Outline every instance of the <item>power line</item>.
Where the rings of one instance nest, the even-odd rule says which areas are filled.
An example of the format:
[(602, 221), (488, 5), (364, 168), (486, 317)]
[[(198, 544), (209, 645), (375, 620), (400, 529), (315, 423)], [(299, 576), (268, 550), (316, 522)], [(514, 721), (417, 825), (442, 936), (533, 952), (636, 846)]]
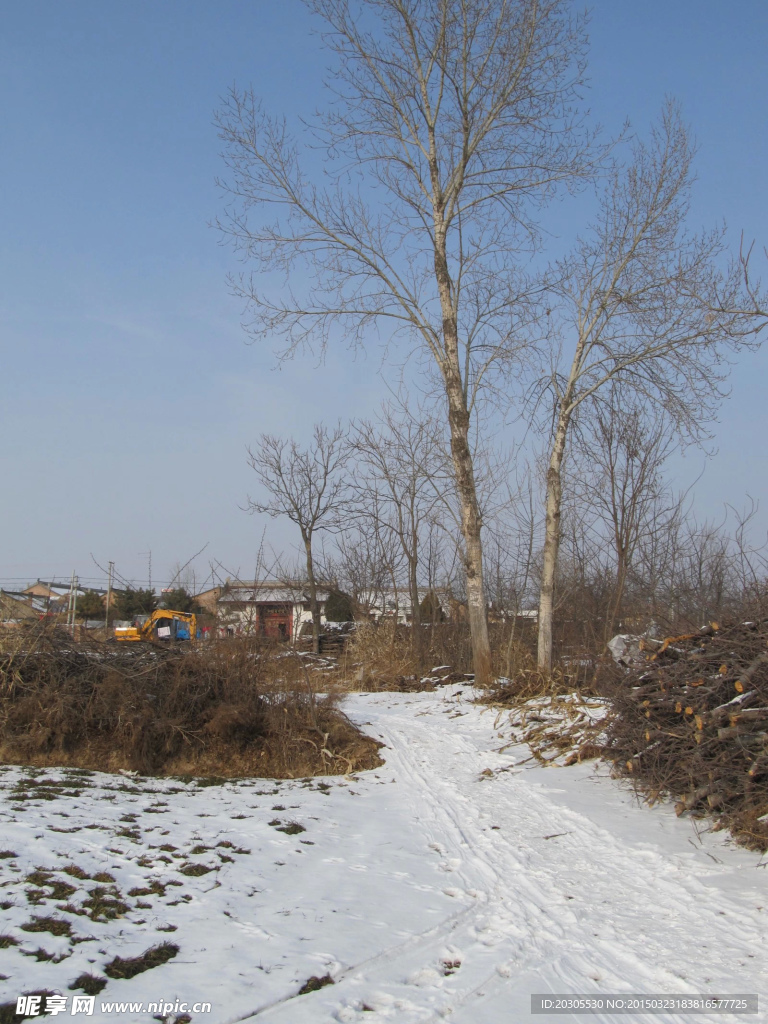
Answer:
[[(18, 584), (24, 584), (22, 590), (39, 582), (60, 588), (64, 591), (69, 589), (70, 580), (53, 576), (43, 577), (32, 579), (28, 576), (22, 577), (0, 577), (0, 589), (18, 590)], [(178, 581), (178, 576), (165, 580), (159, 580), (155, 578), (151, 581), (140, 578), (125, 578), (114, 572), (114, 579), (123, 586), (132, 589), (148, 587), (152, 583), (156, 589), (171, 586)], [(86, 584), (105, 584), (109, 578), (106, 570), (104, 576), (94, 577), (87, 577), (77, 574), (81, 590)], [(207, 583), (211, 576), (209, 571), (205, 581)]]

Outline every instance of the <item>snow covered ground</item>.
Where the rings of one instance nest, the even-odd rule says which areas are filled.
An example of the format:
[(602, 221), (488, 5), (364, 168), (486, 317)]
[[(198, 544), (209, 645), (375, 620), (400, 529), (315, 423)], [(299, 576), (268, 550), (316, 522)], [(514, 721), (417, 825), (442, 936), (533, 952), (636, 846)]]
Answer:
[[(351, 717), (384, 743), (385, 766), (350, 779), (246, 780), (217, 785), (8, 767), (0, 771), (0, 945), (1, 1003), (36, 989), (65, 994), (70, 1020), (74, 980), (84, 973), (102, 977), (113, 957), (132, 958), (163, 942), (179, 946), (171, 960), (128, 979), (111, 979), (96, 997), (92, 1021), (152, 1021), (149, 1003), (211, 1002), (212, 1010), (190, 1018), (214, 1024), (250, 1019), (265, 1024), (417, 1024), (446, 1021), (456, 1024), (507, 1024), (519, 1021), (601, 1021), (767, 1020), (764, 1009), (757, 1015), (530, 1016), (530, 993), (758, 993), (768, 1006), (768, 898), (765, 859), (730, 844), (723, 833), (697, 835), (692, 821), (676, 818), (670, 807), (639, 808), (633, 796), (591, 763), (564, 768), (539, 766), (524, 747), (509, 746), (510, 728), (495, 712), (472, 704), (470, 688), (454, 685), (433, 693), (354, 695), (344, 705)], [(34, 918), (68, 922), (53, 928), (70, 934), (23, 930)], [(328, 976), (335, 983), (299, 996), (308, 979)], [(189, 1020), (179, 1011), (166, 1014), (168, 1022)], [(107, 1009), (120, 1003), (143, 1003), (142, 1008)]]

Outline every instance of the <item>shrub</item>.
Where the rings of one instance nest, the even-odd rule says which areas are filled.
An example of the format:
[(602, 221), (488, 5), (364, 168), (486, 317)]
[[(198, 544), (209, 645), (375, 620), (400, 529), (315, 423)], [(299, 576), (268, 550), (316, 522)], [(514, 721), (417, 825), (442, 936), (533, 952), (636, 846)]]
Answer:
[(47, 628), (35, 628), (10, 653), (0, 654), (0, 757), (11, 763), (66, 764), (102, 770), (131, 769), (150, 774), (185, 774), (225, 777), (244, 776), (294, 777), (344, 772), (379, 764), (376, 742), (362, 735), (337, 708), (334, 697), (316, 698), (302, 659), (285, 656), (283, 647), (250, 641), (226, 641), (178, 649), (149, 644), (104, 645), (74, 644), (68, 634)]
[(337, 590), (331, 590), (325, 604), (325, 617), (328, 622), (348, 622), (353, 620), (353, 608), (352, 599), (346, 594)]
[(427, 592), (420, 605), (420, 613), (422, 622), (426, 623), (430, 622), (435, 623), (441, 623), (445, 621), (445, 614), (438, 598), (434, 591), (431, 590)]

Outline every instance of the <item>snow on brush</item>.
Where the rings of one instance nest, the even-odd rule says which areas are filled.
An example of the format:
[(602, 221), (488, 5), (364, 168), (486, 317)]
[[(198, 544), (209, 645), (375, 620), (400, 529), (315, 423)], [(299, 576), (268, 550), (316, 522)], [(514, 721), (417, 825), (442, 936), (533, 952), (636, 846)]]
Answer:
[[(759, 856), (731, 845), (723, 834), (702, 834), (668, 807), (645, 808), (593, 763), (543, 767), (512, 739), (508, 717), (473, 704), (471, 687), (452, 685), (433, 693), (354, 695), (344, 704), (348, 715), (385, 744), (383, 767), (354, 777), (283, 781), (239, 780), (220, 784), (11, 767), (0, 770), (0, 1004), (32, 991), (65, 996), (67, 1020), (85, 974), (107, 982), (95, 998), (91, 1021), (229, 1022), (251, 1020), (273, 1024), (418, 1024), (445, 1021), (457, 1024), (506, 1024), (530, 1018), (530, 993), (755, 993), (768, 994), (768, 877)], [(119, 964), (160, 945), (167, 955), (129, 978)], [(649, 1022), (705, 1019), (669, 1014), (630, 1018)], [(758, 1016), (717, 1015), (719, 1021), (768, 1019)], [(592, 1020), (627, 1020), (607, 1013)], [(540, 1020), (577, 1020), (560, 1014)]]

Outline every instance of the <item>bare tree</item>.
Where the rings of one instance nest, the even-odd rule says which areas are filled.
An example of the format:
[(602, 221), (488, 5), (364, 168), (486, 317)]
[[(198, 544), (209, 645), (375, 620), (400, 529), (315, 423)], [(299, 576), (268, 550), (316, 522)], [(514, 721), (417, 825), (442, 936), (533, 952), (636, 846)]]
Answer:
[(249, 449), (249, 463), (270, 496), (266, 501), (249, 500), (249, 509), (275, 517), (285, 516), (299, 527), (304, 550), (313, 626), (313, 650), (319, 654), (320, 618), (313, 550), (313, 537), (319, 531), (333, 529), (338, 525), (338, 517), (344, 501), (346, 482), (341, 474), (350, 455), (344, 429), (339, 424), (331, 430), (322, 425), (315, 425), (312, 443), (308, 449), (301, 449), (293, 439), (287, 440), (262, 433), (257, 449)]
[(620, 611), (635, 553), (641, 538), (660, 532), (668, 533), (685, 500), (685, 494), (673, 496), (662, 474), (663, 465), (678, 445), (673, 424), (663, 410), (642, 403), (630, 406), (617, 395), (611, 395), (588, 419), (589, 434), (577, 432), (574, 438), (583, 500), (609, 535), (615, 558), (615, 585), (610, 605), (605, 615), (604, 640), (610, 640)]
[(674, 539), (676, 548), (673, 568), (667, 572), (660, 601), (670, 620), (685, 627), (698, 627), (708, 621), (725, 617), (760, 617), (765, 615), (765, 602), (768, 589), (768, 542), (764, 536), (756, 540), (753, 535), (758, 506), (750, 500), (742, 511), (727, 505), (719, 522), (699, 522), (693, 517), (686, 518)]
[(398, 544), (407, 568), (407, 584), (411, 609), (411, 634), (414, 659), (420, 667), (422, 660), (422, 637), (419, 592), (422, 541), (426, 539), (442, 505), (440, 439), (436, 425), (426, 415), (415, 419), (404, 402), (397, 407), (390, 402), (383, 406), (379, 417), (374, 421), (363, 420), (355, 425), (350, 443), (362, 471), (356, 482), (358, 516), (376, 519), (379, 530), (384, 533), (389, 532)]
[(751, 534), (759, 509), (758, 503), (748, 497), (748, 505), (740, 511), (728, 506), (735, 519), (734, 542), (735, 554), (735, 572), (741, 596), (740, 604), (744, 613), (758, 618), (765, 617), (766, 599), (768, 595), (768, 536), (763, 536), (758, 543), (754, 541)]
[(561, 652), (575, 654), (592, 649), (603, 642), (603, 625), (615, 586), (615, 574), (613, 569), (610, 545), (595, 527), (594, 521), (584, 509), (574, 502), (569, 502), (563, 517), (562, 551), (558, 561), (555, 611), (560, 618), (560, 630)]
[(696, 235), (686, 234), (685, 223), (691, 179), (692, 146), (676, 105), (669, 103), (647, 144), (637, 142), (631, 166), (614, 170), (603, 193), (598, 217), (590, 235), (580, 242), (574, 255), (560, 266), (552, 290), (561, 328), (573, 347), (569, 358), (562, 343), (555, 351), (548, 387), (553, 398), (552, 438), (547, 472), (545, 537), (539, 619), (538, 661), (542, 672), (551, 669), (554, 593), (560, 531), (563, 462), (572, 420), (588, 400), (596, 408), (609, 385), (612, 394), (623, 393), (665, 408), (681, 430), (697, 438), (717, 407), (727, 375), (729, 356), (753, 340), (767, 319), (758, 313), (759, 301), (743, 287), (747, 268), (735, 260), (725, 272), (719, 269), (725, 252), (724, 229)]
[[(287, 337), (286, 352), (310, 343), (325, 345), (335, 324), (359, 344), (376, 328), (401, 336), (436, 369), (441, 386), (461, 515), (467, 595), (477, 682), (488, 681), (491, 669), (482, 565), (481, 517), (469, 431), (485, 390), (514, 361), (529, 330), (528, 283), (522, 270), (537, 242), (535, 211), (564, 184), (569, 187), (592, 172), (592, 141), (576, 113), (584, 76), (585, 33), (583, 19), (572, 20), (567, 0), (308, 0), (306, 6), (321, 18), (337, 62), (329, 83), (334, 102), (308, 126), (309, 143), (324, 156), (325, 181), (312, 176), (283, 120), (268, 117), (253, 92), (232, 91), (217, 120), (230, 180), (222, 184), (231, 203), (220, 225), (245, 260), (257, 262), (259, 272), (234, 280), (234, 290), (248, 301), (251, 315), (246, 327), (258, 338)], [(277, 299), (261, 292), (262, 270), (290, 272), (301, 262), (309, 268), (306, 291), (297, 295), (292, 288)]]
[(392, 537), (381, 530), (378, 515), (362, 517), (350, 517), (344, 530), (338, 534), (335, 552), (329, 561), (327, 573), (341, 591), (349, 594), (353, 601), (356, 618), (368, 620), (376, 607), (382, 607), (393, 571), (392, 567), (398, 555), (392, 549)]

